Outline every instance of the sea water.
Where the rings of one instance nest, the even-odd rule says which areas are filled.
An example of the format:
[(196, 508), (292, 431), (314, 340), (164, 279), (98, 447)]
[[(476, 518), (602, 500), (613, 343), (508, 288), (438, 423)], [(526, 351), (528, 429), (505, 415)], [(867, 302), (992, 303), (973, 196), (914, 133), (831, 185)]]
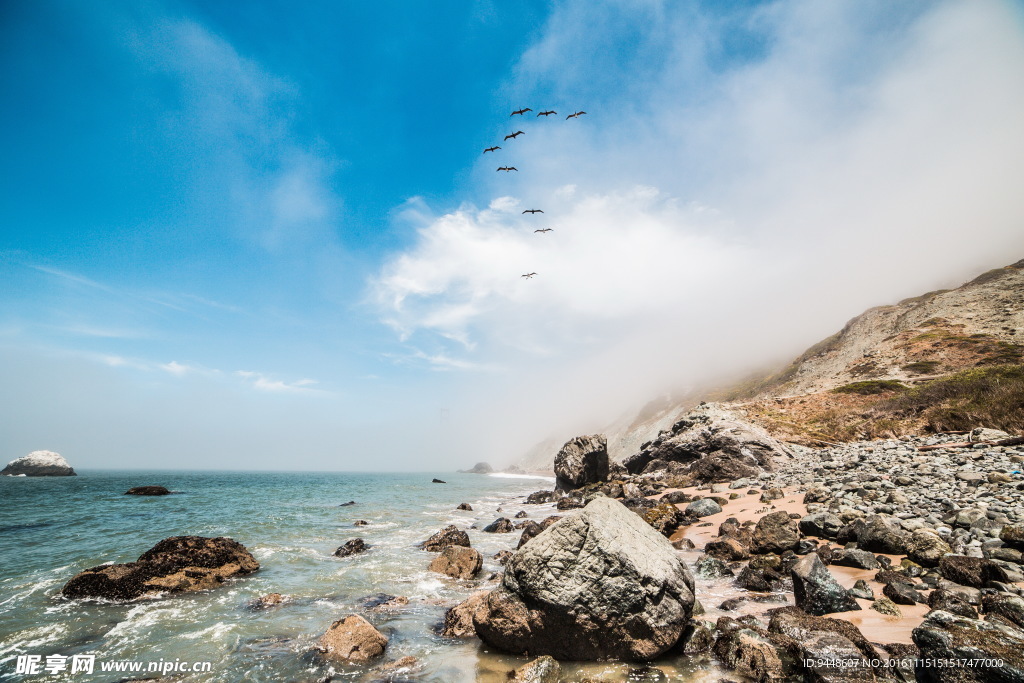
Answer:
[[(487, 578), (502, 570), (493, 557), (499, 550), (514, 549), (520, 533), (492, 534), (480, 530), (499, 516), (512, 517), (522, 509), (535, 521), (556, 513), (552, 505), (524, 505), (525, 494), (553, 486), (550, 479), (509, 475), (132, 471), (85, 471), (76, 477), (0, 477), (0, 679), (18, 681), (115, 681), (159, 677), (161, 667), (170, 681), (366, 681), (407, 680), (439, 682), (504, 681), (508, 671), (530, 660), (494, 652), (476, 639), (449, 639), (439, 634), (446, 609), (478, 590), (497, 585)], [(218, 589), (124, 603), (64, 600), (59, 590), (78, 571), (104, 563), (132, 561), (159, 541), (177, 535), (228, 536), (245, 545), (262, 566), (257, 573), (232, 579)], [(315, 652), (316, 643), (332, 622), (354, 613), (363, 615), (390, 639), (384, 658), (365, 666), (348, 666), (324, 659)], [(448, 523), (468, 530), (473, 546), (485, 557), (478, 579), (457, 580), (426, 570), (433, 555), (416, 546)], [(564, 680), (657, 680), (636, 665), (614, 663), (564, 664)], [(718, 680), (722, 672), (705, 658), (672, 657), (653, 663), (673, 680)], [(381, 593), (409, 598), (408, 604), (390, 612), (374, 612), (367, 607)], [(370, 550), (345, 559), (332, 553), (348, 539), (362, 537)], [(380, 665), (405, 656), (416, 657), (416, 667), (397, 676), (380, 671)], [(163, 485), (175, 494), (155, 497), (123, 495), (132, 486)], [(288, 596), (283, 605), (254, 611), (252, 601), (271, 592)], [(38, 655), (42, 673), (16, 673), (18, 659)], [(70, 663), (77, 654), (84, 665), (92, 657), (93, 673), (71, 673)], [(103, 665), (127, 667), (120, 673), (100, 670)], [(454, 509), (465, 501), (473, 511)], [(182, 673), (183, 665), (204, 671)], [(53, 664), (52, 673), (46, 673), (47, 656)], [(448, 483), (432, 483), (436, 475)]]

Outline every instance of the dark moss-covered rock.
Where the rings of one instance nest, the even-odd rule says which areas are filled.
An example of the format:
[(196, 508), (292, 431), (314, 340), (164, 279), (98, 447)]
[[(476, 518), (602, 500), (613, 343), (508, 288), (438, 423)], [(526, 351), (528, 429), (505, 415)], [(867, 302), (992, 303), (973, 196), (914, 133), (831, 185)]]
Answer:
[(645, 511), (642, 518), (658, 532), (667, 537), (671, 536), (677, 529), (685, 523), (687, 517), (675, 505), (664, 503)]
[(448, 525), (423, 542), (420, 547), (427, 551), (438, 552), (449, 546), (459, 546), (470, 547), (470, 540), (468, 535), (465, 531), (459, 530), (455, 525)]
[(165, 487), (157, 485), (147, 485), (130, 488), (124, 495), (157, 496), (169, 495), (171, 492)]
[(938, 569), (942, 577), (955, 583), (976, 588), (982, 588), (990, 581), (1009, 582), (1009, 578), (1005, 571), (997, 564), (991, 560), (961, 555), (946, 555), (940, 559)]
[[(927, 683), (961, 683), (1016, 682), (1024, 681), (1024, 631), (998, 622), (975, 620), (934, 609), (912, 633), (913, 640), (920, 650), (920, 659), (916, 672), (917, 680)], [(971, 660), (977, 662), (998, 660), (998, 665), (982, 666), (950, 666), (942, 667), (925, 665), (929, 661), (960, 661)]]
[(971, 619), (979, 619), (978, 611), (968, 602), (956, 593), (942, 588), (937, 588), (929, 593), (928, 598), (928, 604), (931, 609), (949, 612), (953, 614)]
[(165, 539), (141, 555), (136, 562), (104, 565), (85, 570), (74, 577), (61, 590), (66, 598), (99, 598), (117, 601), (126, 601), (161, 592), (174, 593), (195, 591), (217, 587), (227, 578), (253, 573), (259, 569), (259, 564), (242, 544), (229, 538), (219, 537), (180, 536)]
[(346, 557), (365, 552), (369, 547), (362, 538), (354, 538), (347, 541), (334, 552), (334, 555), (338, 557)]

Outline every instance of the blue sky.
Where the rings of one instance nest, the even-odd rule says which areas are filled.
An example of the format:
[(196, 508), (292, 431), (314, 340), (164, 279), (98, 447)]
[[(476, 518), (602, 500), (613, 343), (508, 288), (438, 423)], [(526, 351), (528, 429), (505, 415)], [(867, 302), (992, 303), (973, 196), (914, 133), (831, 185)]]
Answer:
[(1024, 156), (1024, 22), (1018, 2), (583, 2), (257, 3), (7, 1), (0, 8), (0, 407), (6, 415), (1, 454), (10, 460), (34, 449), (58, 450), (80, 467), (194, 467), (314, 469), (416, 469), (512, 458), (538, 440), (594, 429), (661, 393), (782, 359), (826, 335), (864, 308), (967, 278), (972, 272), (1019, 259), (1024, 251), (1018, 190)]

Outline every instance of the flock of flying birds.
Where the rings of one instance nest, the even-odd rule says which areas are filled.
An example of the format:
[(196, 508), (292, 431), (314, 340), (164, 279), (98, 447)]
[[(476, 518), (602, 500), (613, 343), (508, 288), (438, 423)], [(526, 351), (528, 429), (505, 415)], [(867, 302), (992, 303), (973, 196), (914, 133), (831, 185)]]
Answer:
[[(505, 136), (503, 142), (525, 134), (523, 130), (518, 130)], [(511, 112), (510, 117), (518, 115), (523, 116), (528, 112), (534, 111), (528, 107)], [(503, 172), (519, 171), (515, 166), (502, 166), (497, 168), (498, 172), (505, 171)], [(547, 117), (558, 113), (553, 110), (537, 112), (536, 117)], [(579, 117), (588, 113), (584, 111), (576, 111), (566, 117), (566, 120)], [(496, 152), (498, 150), (503, 149), (499, 146), (491, 146), (483, 150), (483, 154)], [(524, 214), (530, 214), (545, 213), (540, 209), (527, 209), (522, 212)], [(536, 271), (521, 275), (521, 278), (530, 279), (537, 275)], [(552, 227), (533, 230), (536, 233), (545, 233), (553, 231)]]

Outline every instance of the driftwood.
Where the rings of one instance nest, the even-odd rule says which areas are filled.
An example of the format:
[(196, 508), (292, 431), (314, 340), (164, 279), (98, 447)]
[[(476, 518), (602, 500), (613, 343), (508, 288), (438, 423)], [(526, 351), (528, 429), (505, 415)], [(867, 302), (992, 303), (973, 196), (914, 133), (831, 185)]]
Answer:
[(1012, 446), (1024, 444), (1024, 437), (1011, 437), (1011, 438), (995, 441), (972, 441), (929, 445), (919, 447), (917, 451), (927, 451), (951, 448), (968, 448), (978, 444), (992, 446)]

